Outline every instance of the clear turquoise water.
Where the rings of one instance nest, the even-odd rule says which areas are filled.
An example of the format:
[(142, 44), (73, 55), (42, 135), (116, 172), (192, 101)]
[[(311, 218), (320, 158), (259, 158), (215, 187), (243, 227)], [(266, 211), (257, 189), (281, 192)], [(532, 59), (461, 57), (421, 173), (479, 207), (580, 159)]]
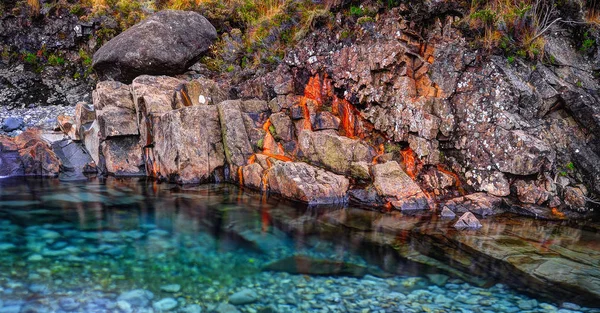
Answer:
[[(600, 311), (537, 296), (534, 289), (526, 296), (502, 284), (483, 282), (424, 267), (401, 267), (402, 275), (381, 270), (394, 261), (393, 252), (380, 248), (366, 249), (359, 221), (348, 227), (322, 217), (333, 209), (346, 214), (352, 209), (328, 208), (309, 208), (226, 185), (210, 185), (186, 188), (144, 181), (113, 179), (72, 184), (49, 180), (13, 180), (0, 180), (0, 313), (21, 312), (237, 312), (592, 312)], [(269, 271), (278, 260), (285, 271)]]

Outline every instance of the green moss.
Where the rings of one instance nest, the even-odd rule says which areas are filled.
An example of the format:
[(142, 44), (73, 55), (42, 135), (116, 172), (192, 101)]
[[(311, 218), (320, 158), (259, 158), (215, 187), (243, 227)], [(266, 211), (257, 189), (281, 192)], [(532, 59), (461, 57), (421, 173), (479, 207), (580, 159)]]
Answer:
[(259, 139), (256, 145), (260, 150), (262, 150), (264, 146), (264, 139), (261, 138), (260, 141)]
[(570, 162), (566, 164), (566, 168), (571, 171), (575, 170), (575, 166), (573, 162)]
[(368, 16), (364, 16), (362, 17), (361, 17), (357, 20), (357, 24), (362, 25), (369, 23), (373, 23), (374, 21), (374, 19), (372, 17)]
[(269, 129), (269, 131), (271, 134), (272, 135), (275, 137), (277, 134), (275, 127), (272, 125), (270, 125), (268, 129)]
[(355, 5), (351, 6), (349, 12), (351, 16), (361, 17), (361, 16), (365, 15), (365, 10), (359, 6), (353, 6)]
[(36, 54), (29, 52), (26, 51), (22, 53), (22, 58), (25, 63), (32, 65), (36, 65), (38, 61)]
[(61, 66), (65, 64), (65, 61), (63, 57), (53, 54), (48, 57), (48, 64), (52, 66)]

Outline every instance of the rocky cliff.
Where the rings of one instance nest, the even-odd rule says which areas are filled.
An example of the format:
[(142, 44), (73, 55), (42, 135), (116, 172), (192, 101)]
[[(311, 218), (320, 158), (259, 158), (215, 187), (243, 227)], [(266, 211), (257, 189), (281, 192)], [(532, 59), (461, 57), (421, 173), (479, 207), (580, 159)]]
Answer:
[[(600, 116), (597, 53), (583, 54), (572, 40), (573, 26), (557, 23), (545, 34), (544, 61), (509, 57), (475, 48), (467, 32), (457, 25), (466, 12), (459, 5), (433, 1), (411, 7), (403, 4), (377, 12), (376, 16), (362, 19), (343, 14), (344, 4), (338, 3), (330, 20), (312, 23), (312, 32), (290, 49), (275, 71), (242, 79), (213, 81), (195, 74), (174, 77), (141, 75), (129, 82), (102, 81), (95, 87), (92, 106), (79, 103), (73, 122), (65, 129), (71, 140), (80, 141), (103, 174), (119, 176), (145, 176), (182, 184), (226, 181), (308, 203), (347, 203), (405, 211), (440, 208), (484, 216), (508, 212), (553, 219), (577, 217), (596, 208), (600, 187)], [(0, 151), (14, 155), (23, 148), (6, 143)]]

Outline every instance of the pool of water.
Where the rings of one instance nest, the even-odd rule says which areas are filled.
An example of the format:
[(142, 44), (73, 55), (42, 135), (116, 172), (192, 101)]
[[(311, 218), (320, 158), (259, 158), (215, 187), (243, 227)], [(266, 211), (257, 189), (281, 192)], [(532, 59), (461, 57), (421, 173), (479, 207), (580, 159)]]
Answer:
[[(533, 252), (523, 248), (538, 242), (521, 232), (525, 227), (533, 239), (550, 228), (552, 233), (559, 233), (565, 244), (553, 242), (570, 253), (550, 252), (549, 256), (568, 255), (589, 267), (593, 277), (600, 264), (595, 244), (599, 240), (595, 226), (586, 225), (584, 229), (529, 221), (526, 227), (498, 221), (484, 225), (484, 233), (455, 233), (445, 230), (453, 239), (469, 236), (456, 247), (443, 248), (433, 225), (447, 225), (432, 215), (407, 216), (336, 207), (308, 207), (240, 189), (226, 184), (183, 187), (133, 179), (94, 180), (83, 183), (66, 183), (55, 180), (0, 180), (0, 313), (37, 312), (263, 312), (600, 312), (594, 308), (595, 297), (573, 298), (573, 303), (550, 296), (555, 293), (568, 295), (568, 288), (521, 278), (504, 279), (515, 273), (483, 257), (455, 257), (451, 251), (465, 250), (472, 245), (500, 247), (518, 247), (519, 255), (545, 256), (549, 245)], [(493, 235), (496, 246), (479, 242)]]

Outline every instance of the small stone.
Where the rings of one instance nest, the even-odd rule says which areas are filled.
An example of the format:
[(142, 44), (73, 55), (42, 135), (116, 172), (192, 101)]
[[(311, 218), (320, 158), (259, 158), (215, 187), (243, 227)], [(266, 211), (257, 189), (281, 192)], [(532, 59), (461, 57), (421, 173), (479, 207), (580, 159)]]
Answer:
[(442, 211), (440, 215), (443, 218), (454, 219), (456, 216), (456, 214), (451, 210), (447, 207), (445, 206)]
[(175, 293), (180, 291), (181, 287), (179, 284), (168, 284), (170, 285), (165, 285), (160, 287), (161, 290), (165, 292)]
[(150, 301), (154, 296), (152, 292), (145, 290), (141, 289), (137, 289), (122, 293), (117, 299), (117, 300), (121, 301), (125, 301), (129, 303), (129, 304), (133, 306), (144, 307), (148, 305)]
[(59, 305), (63, 310), (68, 311), (72, 311), (78, 308), (79, 308), (80, 304), (79, 302), (72, 298), (63, 298), (59, 300)]
[(184, 313), (200, 313), (202, 312), (202, 308), (199, 305), (195, 304), (191, 304), (193, 305), (189, 305), (182, 309), (180, 310)]
[(24, 119), (20, 117), (9, 117), (4, 120), (2, 127), (2, 130), (6, 131), (4, 132), (9, 132), (20, 129), (24, 127)]
[(33, 262), (37, 262), (43, 260), (43, 256), (39, 254), (32, 254), (32, 255), (28, 257), (28, 261)]
[(537, 306), (538, 304), (538, 302), (534, 299), (530, 300), (521, 300), (517, 301), (517, 303), (518, 307), (522, 310), (531, 310)]
[(242, 305), (251, 303), (256, 302), (257, 298), (258, 300), (258, 295), (252, 290), (248, 289), (244, 289), (244, 290), (238, 292), (234, 294), (229, 297), (229, 303), (236, 305)]
[(482, 225), (479, 221), (474, 215), (474, 214), (470, 212), (465, 212), (454, 225), (455, 228), (460, 229), (478, 229), (482, 227)]
[(562, 304), (562, 308), (563, 308), (571, 310), (579, 310), (582, 308), (578, 305), (573, 303), (567, 302), (563, 302)]
[(224, 303), (220, 303), (214, 311), (217, 313), (240, 313), (240, 311), (234, 306), (230, 304)]
[(132, 312), (132, 310), (131, 306), (128, 302), (121, 300), (122, 301), (117, 301), (116, 305), (122, 312), (127, 313)]
[(171, 298), (165, 298), (158, 301), (153, 304), (153, 307), (156, 311), (161, 312), (169, 311), (177, 307), (178, 303), (175, 299)]

